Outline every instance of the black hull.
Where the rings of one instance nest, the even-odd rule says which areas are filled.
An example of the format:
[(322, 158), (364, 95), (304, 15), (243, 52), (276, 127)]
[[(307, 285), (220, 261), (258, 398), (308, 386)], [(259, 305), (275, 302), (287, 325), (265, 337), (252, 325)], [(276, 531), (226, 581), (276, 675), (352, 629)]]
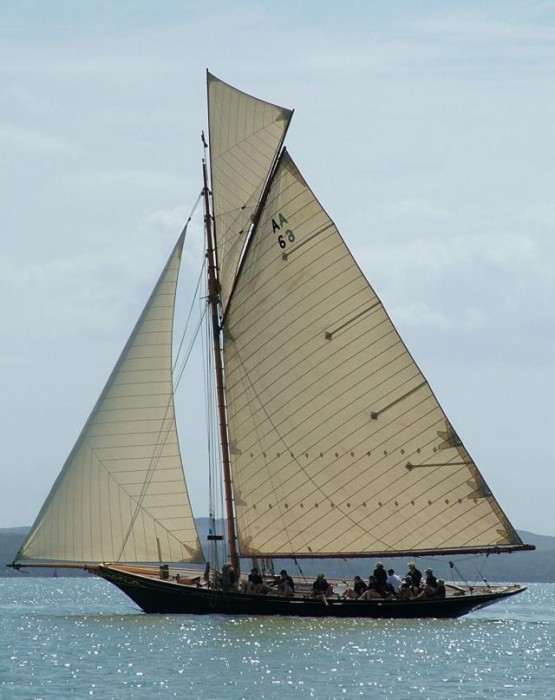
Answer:
[(167, 614), (181, 614), (265, 615), (348, 618), (384, 618), (388, 619), (411, 618), (458, 618), (470, 612), (490, 605), (526, 590), (524, 586), (502, 587), (484, 592), (449, 597), (439, 600), (416, 600), (412, 601), (384, 600), (360, 601), (356, 600), (330, 599), (326, 602), (309, 598), (284, 598), (276, 596), (253, 595), (237, 592), (225, 592), (180, 584), (172, 581), (157, 579), (107, 567), (99, 566), (95, 573), (119, 588), (146, 613)]

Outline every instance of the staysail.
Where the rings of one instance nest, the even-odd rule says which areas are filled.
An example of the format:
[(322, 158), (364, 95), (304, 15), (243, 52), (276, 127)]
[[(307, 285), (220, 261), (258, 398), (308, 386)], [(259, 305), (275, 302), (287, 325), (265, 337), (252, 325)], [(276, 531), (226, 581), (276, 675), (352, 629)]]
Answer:
[(409, 553), (508, 550), (520, 548), (521, 542), (447, 418), (426, 381), (328, 215), (316, 199), (287, 153), (283, 152), (257, 226), (246, 249), (226, 317), (224, 347), (230, 444), (238, 531), (242, 556), (362, 556)]
[(213, 211), (215, 223), (221, 299), (224, 310), (227, 303), (243, 247), (265, 183), (281, 147), (292, 116), (292, 111), (256, 98), (236, 89), (208, 73), (208, 110), (211, 172), (213, 196)]
[(175, 295), (184, 236), (182, 234), (109, 379), (17, 557), (16, 562), (35, 560), (59, 562), (199, 562), (204, 560), (184, 478), (175, 422), (172, 373), (172, 337)]

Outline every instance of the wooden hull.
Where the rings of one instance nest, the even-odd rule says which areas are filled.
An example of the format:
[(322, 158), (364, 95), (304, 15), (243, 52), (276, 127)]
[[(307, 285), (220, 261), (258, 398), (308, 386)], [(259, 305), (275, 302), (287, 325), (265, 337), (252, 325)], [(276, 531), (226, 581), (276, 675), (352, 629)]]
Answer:
[(412, 601), (382, 600), (361, 601), (332, 598), (326, 602), (309, 598), (284, 598), (272, 595), (254, 595), (238, 592), (226, 592), (181, 584), (171, 580), (163, 580), (107, 566), (98, 566), (95, 573), (119, 588), (146, 613), (171, 614), (185, 614), (265, 615), (352, 618), (457, 618), (470, 612), (490, 605), (526, 590), (524, 586), (499, 587), (438, 600), (416, 600)]

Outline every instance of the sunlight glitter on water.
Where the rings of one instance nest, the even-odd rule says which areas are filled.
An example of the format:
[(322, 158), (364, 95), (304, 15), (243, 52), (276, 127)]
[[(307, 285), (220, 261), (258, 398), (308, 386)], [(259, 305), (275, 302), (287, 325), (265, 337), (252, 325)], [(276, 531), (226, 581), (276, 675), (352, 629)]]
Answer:
[(182, 697), (222, 700), (234, 698), (329, 698), (409, 695), (424, 698), (552, 698), (551, 683), (555, 659), (554, 632), (555, 586), (533, 586), (532, 592), (456, 621), (421, 620), (393, 621), (226, 617), (148, 616), (139, 613), (135, 607), (107, 584), (95, 579), (6, 579), (0, 582), (1, 645), (0, 658), (0, 697), (5, 700), (85, 698), (140, 699)]

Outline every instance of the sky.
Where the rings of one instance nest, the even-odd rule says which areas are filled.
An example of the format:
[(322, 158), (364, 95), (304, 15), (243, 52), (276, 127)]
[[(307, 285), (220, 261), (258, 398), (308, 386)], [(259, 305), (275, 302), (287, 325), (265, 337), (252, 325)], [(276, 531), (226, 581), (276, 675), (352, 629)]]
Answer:
[[(343, 235), (510, 520), (519, 529), (555, 536), (553, 505), (555, 479), (550, 434), (554, 431), (555, 247), (555, 4), (541, 1), (368, 1), (192, 2), (25, 0), (0, 4), (0, 437), (0, 528), (32, 524), (124, 344), (199, 193), (202, 151), (199, 132), (206, 127), (205, 70), (253, 95), (296, 110), (286, 143), (299, 168)], [(196, 516), (208, 514), (204, 475), (188, 482)]]

